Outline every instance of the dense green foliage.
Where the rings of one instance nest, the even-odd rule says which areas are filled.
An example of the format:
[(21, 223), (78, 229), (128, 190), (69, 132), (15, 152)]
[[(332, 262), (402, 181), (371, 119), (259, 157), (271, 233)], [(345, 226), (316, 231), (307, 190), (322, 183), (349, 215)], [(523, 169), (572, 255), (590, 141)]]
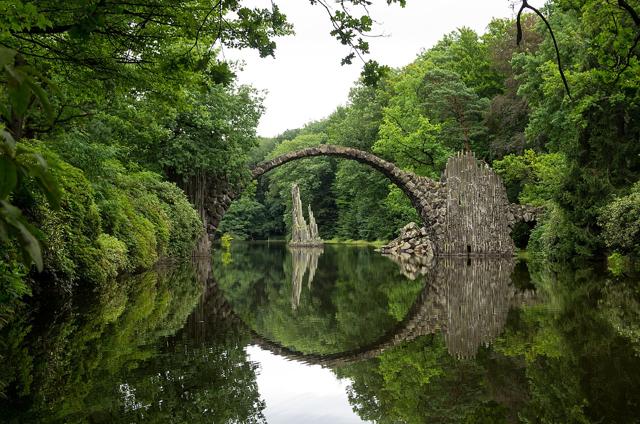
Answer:
[(211, 5), (205, 1), (114, 3), (32, 1), (0, 1), (0, 184), (0, 285), (2, 292), (1, 317), (17, 307), (11, 302), (36, 287), (50, 283), (68, 293), (81, 283), (96, 287), (121, 273), (147, 269), (161, 258), (184, 258), (190, 254), (203, 229), (200, 218), (179, 187), (188, 188), (191, 179), (205, 175), (221, 176), (234, 183), (246, 178), (246, 153), (254, 144), (256, 124), (261, 112), (260, 100), (252, 88), (234, 86), (234, 75), (229, 65), (217, 59), (217, 50), (209, 48), (218, 40), (227, 46), (255, 48), (264, 56), (274, 54), (273, 37), (291, 32), (291, 27), (275, 5), (271, 9), (245, 8), (239, 2)]

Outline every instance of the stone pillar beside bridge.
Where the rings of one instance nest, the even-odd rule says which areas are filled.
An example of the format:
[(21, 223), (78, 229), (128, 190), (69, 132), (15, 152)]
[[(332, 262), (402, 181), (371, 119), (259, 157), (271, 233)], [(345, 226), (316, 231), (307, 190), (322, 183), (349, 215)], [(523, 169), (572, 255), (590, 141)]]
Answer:
[(499, 176), (485, 163), (476, 159), (471, 153), (460, 153), (448, 160), (443, 176), (443, 181), (446, 186), (446, 208), (444, 230), (435, 242), (438, 255), (444, 256), (463, 255), (487, 255), (512, 256), (515, 251), (515, 245), (510, 235), (511, 229), (509, 218), (510, 207), (505, 188)]
[(414, 176), (414, 181), (410, 182), (421, 193), (416, 206), (423, 220), (423, 228), (412, 222), (401, 230), (400, 236), (380, 249), (384, 253), (394, 255), (442, 256), (514, 256), (516, 249), (510, 233), (512, 228), (517, 221), (535, 221), (543, 209), (524, 205), (511, 204), (508, 200), (505, 188), (499, 176), (484, 162), (475, 158), (471, 152), (461, 152), (448, 160), (441, 182), (435, 183), (423, 177)]

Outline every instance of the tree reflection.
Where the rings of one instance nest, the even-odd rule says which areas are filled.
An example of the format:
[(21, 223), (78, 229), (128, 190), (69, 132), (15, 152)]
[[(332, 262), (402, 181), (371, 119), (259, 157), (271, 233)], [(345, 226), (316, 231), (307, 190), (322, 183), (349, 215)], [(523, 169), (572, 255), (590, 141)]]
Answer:
[[(206, 310), (209, 305), (198, 304), (204, 286), (191, 264), (177, 268), (159, 269), (126, 279), (104, 289), (97, 298), (93, 296), (77, 300), (81, 308), (42, 310), (4, 328), (0, 336), (0, 353), (5, 364), (0, 370), (0, 412), (3, 422), (15, 423), (32, 422), (130, 422), (143, 420), (153, 422), (261, 422), (264, 405), (258, 394), (255, 377), (256, 365), (248, 362), (244, 349), (248, 336), (237, 323), (226, 321), (223, 315), (210, 315), (212, 331), (202, 338), (193, 340), (198, 311)], [(186, 320), (195, 307), (196, 313)], [(204, 265), (201, 277), (207, 275)]]
[[(222, 264), (219, 257), (215, 257), (214, 274), (227, 299), (241, 319), (253, 330), (265, 338), (297, 351), (305, 353), (327, 354), (346, 351), (366, 345), (380, 338), (402, 320), (422, 289), (423, 282), (412, 282), (403, 277), (394, 264), (367, 248), (352, 248), (340, 246), (325, 246), (323, 255), (296, 250), (289, 254), (285, 245), (246, 245), (238, 244), (232, 247), (233, 263), (226, 265)], [(304, 268), (313, 281), (312, 287), (304, 289)]]
[[(489, 282), (476, 281), (472, 288), (463, 282), (476, 280), (475, 271), (452, 263), (442, 267), (440, 283), (443, 309), (443, 333), (420, 337), (387, 350), (372, 360), (344, 367), (335, 371), (340, 377), (353, 379), (348, 396), (356, 412), (364, 419), (380, 423), (469, 422), (627, 423), (636, 422), (640, 396), (640, 364), (634, 330), (638, 328), (636, 307), (639, 300), (637, 280), (623, 281), (606, 276), (588, 268), (578, 270), (534, 264), (532, 274), (537, 293), (534, 300), (530, 291), (514, 292), (498, 282), (511, 266), (484, 264), (481, 273), (494, 276)], [(506, 313), (511, 305), (521, 305)], [(481, 287), (488, 295), (479, 296)], [(617, 293), (627, 293), (623, 299)], [(499, 335), (502, 322), (505, 329)]]

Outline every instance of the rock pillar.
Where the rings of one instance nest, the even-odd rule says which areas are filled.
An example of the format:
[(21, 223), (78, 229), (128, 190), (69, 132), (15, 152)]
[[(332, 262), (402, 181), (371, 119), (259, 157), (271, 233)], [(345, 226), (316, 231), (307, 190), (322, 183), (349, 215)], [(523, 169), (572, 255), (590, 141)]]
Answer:
[(293, 184), (292, 189), (292, 237), (289, 245), (295, 247), (308, 247), (319, 246), (323, 244), (323, 241), (319, 238), (317, 225), (309, 204), (309, 224), (308, 226), (303, 215), (303, 211), (300, 196), (300, 190), (297, 184)]

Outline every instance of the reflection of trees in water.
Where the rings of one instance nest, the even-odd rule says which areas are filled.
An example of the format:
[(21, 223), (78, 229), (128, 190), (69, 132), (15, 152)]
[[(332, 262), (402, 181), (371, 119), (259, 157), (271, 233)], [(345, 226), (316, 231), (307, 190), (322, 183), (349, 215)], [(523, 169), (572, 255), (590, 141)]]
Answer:
[(299, 306), (304, 276), (308, 272), (307, 286), (310, 291), (311, 288), (311, 284), (315, 276), (318, 265), (318, 260), (324, 251), (324, 247), (312, 247), (308, 248), (304, 247), (291, 247), (290, 249), (292, 261), (292, 288), (291, 305), (293, 310), (296, 310)]
[[(202, 277), (206, 278), (208, 263), (207, 259), (203, 262), (175, 267), (163, 267), (113, 283), (113, 287), (102, 287), (98, 295), (80, 299), (82, 310), (44, 311), (25, 316), (0, 331), (0, 355), (5, 363), (0, 369), (0, 413), (2, 422), (140, 422), (262, 422), (264, 405), (257, 390), (255, 365), (248, 361), (244, 348), (249, 336), (232, 321), (224, 320), (224, 310), (216, 312), (211, 303), (197, 305), (203, 290)], [(197, 325), (208, 327), (205, 331)]]
[[(589, 269), (570, 270), (565, 267), (528, 263), (537, 291), (536, 299), (530, 291), (516, 292), (509, 303), (527, 305), (511, 310), (504, 329), (488, 349), (478, 349), (476, 357), (459, 360), (452, 357), (446, 334), (418, 338), (387, 350), (373, 360), (360, 362), (336, 369), (337, 376), (353, 380), (348, 392), (353, 409), (364, 419), (377, 422), (423, 423), (428, 422), (455, 423), (465, 422), (638, 423), (637, 407), (640, 391), (640, 358), (632, 329), (638, 328), (637, 312), (640, 301), (637, 280), (604, 277)], [(452, 313), (452, 321), (488, 320), (489, 324), (479, 324), (469, 330), (489, 338), (504, 318), (498, 314), (510, 305), (505, 301), (493, 301), (489, 295), (482, 300), (473, 299), (476, 291), (462, 283), (475, 279), (463, 266), (464, 262), (441, 265), (441, 272), (430, 275), (449, 279), (440, 281), (438, 296), (443, 300), (450, 295), (449, 303), (439, 302), (454, 311), (458, 306), (458, 318)], [(511, 297), (510, 290), (501, 290), (499, 282), (489, 279), (486, 291), (499, 299)], [(479, 265), (479, 273), (500, 275), (511, 267), (496, 270), (497, 265)], [(628, 325), (620, 328), (621, 317)], [(498, 316), (490, 317), (491, 310)]]
[[(377, 340), (399, 323), (404, 317), (422, 288), (422, 283), (408, 281), (400, 275), (395, 265), (368, 248), (327, 245), (321, 255), (311, 255), (305, 276), (305, 260), (296, 260), (285, 244), (238, 244), (233, 252), (234, 262), (226, 267), (214, 256), (214, 274), (227, 300), (241, 319), (258, 334), (281, 345), (300, 352), (327, 354), (355, 349)], [(295, 296), (294, 260), (298, 269), (298, 287), (301, 292), (297, 309), (292, 308), (292, 300)], [(313, 291), (300, 288), (309, 282), (312, 278)]]

